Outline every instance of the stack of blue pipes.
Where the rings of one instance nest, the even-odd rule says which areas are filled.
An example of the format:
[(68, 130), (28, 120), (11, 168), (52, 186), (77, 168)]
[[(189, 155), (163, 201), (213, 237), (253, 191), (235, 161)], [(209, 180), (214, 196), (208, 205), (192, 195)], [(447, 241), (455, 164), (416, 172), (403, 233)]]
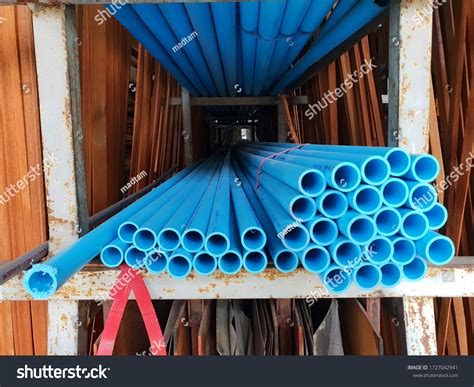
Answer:
[(411, 155), (399, 148), (365, 147), (242, 142), (182, 171), (101, 225), (59, 254), (44, 263), (36, 265), (25, 274), (24, 286), (36, 298), (48, 298), (72, 276), (98, 254), (106, 267), (118, 267), (124, 263), (135, 269), (143, 268), (155, 274), (167, 272), (174, 278), (185, 278), (193, 272), (198, 275), (210, 275), (217, 270), (232, 276), (243, 270), (255, 274), (265, 271), (270, 261), (277, 270), (286, 273), (295, 271), (300, 264), (306, 270), (319, 276), (329, 291), (339, 294), (347, 291), (352, 283), (366, 291), (378, 286), (394, 287), (404, 279), (410, 281), (420, 280), (426, 275), (428, 264), (445, 265), (452, 260), (455, 251), (453, 241), (437, 232), (447, 222), (447, 211), (438, 201), (437, 191), (431, 183), (439, 173), (439, 164), (432, 155)]

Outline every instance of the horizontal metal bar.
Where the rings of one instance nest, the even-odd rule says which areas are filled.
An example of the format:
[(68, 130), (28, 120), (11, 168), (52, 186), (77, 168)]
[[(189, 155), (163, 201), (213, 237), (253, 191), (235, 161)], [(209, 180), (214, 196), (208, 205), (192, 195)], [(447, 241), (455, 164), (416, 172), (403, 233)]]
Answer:
[(0, 285), (5, 283), (12, 278), (18, 275), (23, 271), (29, 268), (35, 263), (39, 262), (42, 258), (48, 255), (49, 247), (49, 242), (46, 242), (41, 245), (37, 247), (29, 252), (19, 257), (0, 266)]
[[(194, 106), (257, 106), (255, 105), (264, 106), (268, 106), (277, 105), (278, 101), (278, 97), (267, 96), (262, 97), (197, 97), (191, 98), (191, 105)], [(304, 104), (309, 104), (308, 96), (290, 96), (288, 99), (288, 103), (293, 105)], [(181, 97), (172, 97), (170, 100), (170, 106), (181, 106), (182, 102)]]
[[(326, 291), (318, 276), (301, 269), (289, 274), (283, 274), (271, 268), (258, 275), (249, 274), (243, 272), (229, 277), (219, 272), (209, 276), (191, 275), (184, 280), (171, 278), (168, 274), (156, 275), (144, 274), (145, 281), (153, 299), (213, 299), (304, 298), (308, 299), (323, 298), (409, 297), (474, 297), (474, 257), (458, 257), (449, 265), (441, 267), (430, 267), (428, 274), (423, 280), (416, 282), (403, 282), (395, 288), (380, 288), (367, 292), (352, 286), (345, 294), (335, 295)], [(100, 270), (84, 271), (78, 273), (54, 295), (51, 299), (84, 300), (110, 300), (109, 292), (114, 285), (119, 274), (119, 270), (103, 270), (100, 265)], [(0, 287), (0, 300), (27, 300), (31, 299), (22, 286), (20, 276)]]
[(154, 182), (135, 193), (123, 199), (100, 212), (91, 217), (89, 221), (90, 227), (94, 228), (101, 224), (104, 221), (129, 205), (135, 201), (149, 192), (157, 186), (165, 179), (174, 172), (179, 165), (177, 164), (169, 169), (161, 176), (154, 181)]

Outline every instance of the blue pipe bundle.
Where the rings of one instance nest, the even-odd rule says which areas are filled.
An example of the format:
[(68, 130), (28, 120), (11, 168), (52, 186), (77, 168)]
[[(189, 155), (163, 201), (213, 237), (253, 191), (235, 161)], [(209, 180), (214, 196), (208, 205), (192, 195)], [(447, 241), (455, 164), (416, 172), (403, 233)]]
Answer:
[(47, 299), (74, 274), (98, 254), (105, 267), (117, 267), (124, 263), (135, 269), (143, 269), (155, 274), (167, 272), (174, 278), (185, 278), (193, 271), (198, 275), (210, 275), (217, 270), (231, 276), (242, 270), (255, 274), (265, 271), (270, 261), (277, 270), (284, 273), (293, 272), (300, 265), (306, 270), (319, 276), (330, 292), (339, 293), (346, 291), (352, 283), (364, 290), (370, 290), (378, 286), (395, 287), (403, 278), (410, 281), (420, 280), (426, 273), (428, 265), (445, 265), (454, 257), (454, 246), (451, 240), (435, 231), (443, 227), (447, 219), (446, 209), (437, 202), (436, 192), (429, 183), (435, 179), (440, 169), (436, 159), (429, 155), (410, 155), (400, 148), (381, 148), (243, 142), (184, 170), (76, 242), (63, 252), (41, 264), (36, 265), (25, 274), (24, 285), (34, 298)]
[[(309, 67), (383, 12), (387, 2), (380, 0), (277, 0), (279, 1), (170, 3), (160, 4), (110, 4), (105, 7), (175, 78), (195, 96), (244, 96), (277, 95), (302, 75)], [(308, 51), (291, 67), (313, 36), (315, 40)]]

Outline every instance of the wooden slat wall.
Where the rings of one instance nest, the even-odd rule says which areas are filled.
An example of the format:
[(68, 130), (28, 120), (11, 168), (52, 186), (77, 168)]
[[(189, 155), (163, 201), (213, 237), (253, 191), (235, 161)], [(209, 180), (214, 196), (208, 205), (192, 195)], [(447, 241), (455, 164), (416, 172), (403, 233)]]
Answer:
[[(47, 240), (46, 218), (39, 115), (31, 13), (26, 6), (0, 6), (0, 16), (3, 20), (0, 37), (0, 114), (0, 196), (10, 184), (15, 184), (26, 176), (29, 171), (33, 171), (27, 179), (28, 184), (5, 204), (0, 206), (0, 227), (2, 231), (0, 242), (0, 261), (9, 260), (27, 252)], [(0, 355), (44, 355), (47, 351), (47, 302), (28, 302), (0, 302)], [(34, 171), (40, 172), (38, 177)]]

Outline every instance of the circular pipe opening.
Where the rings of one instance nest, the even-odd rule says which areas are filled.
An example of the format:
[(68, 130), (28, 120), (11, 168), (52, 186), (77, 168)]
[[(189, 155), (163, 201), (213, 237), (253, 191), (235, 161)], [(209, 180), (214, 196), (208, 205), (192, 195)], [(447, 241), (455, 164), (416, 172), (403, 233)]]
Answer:
[(116, 246), (112, 245), (107, 245), (109, 246), (104, 247), (101, 252), (100, 257), (103, 264), (108, 267), (118, 267), (122, 262), (124, 258), (121, 249)]
[(51, 267), (44, 267), (40, 268), (34, 266), (26, 275), (24, 283), (26, 288), (31, 295), (36, 299), (46, 299), (50, 297), (54, 294), (57, 289), (57, 281), (56, 277), (53, 273), (55, 269)]
[(320, 200), (320, 210), (323, 215), (329, 218), (336, 219), (341, 217), (347, 212), (348, 208), (348, 202), (346, 196), (340, 192), (334, 191), (330, 191)]
[(428, 225), (428, 220), (425, 215), (416, 212), (408, 213), (402, 221), (401, 230), (405, 237), (416, 240), (421, 238), (427, 234), (429, 230)]
[(179, 233), (175, 230), (170, 228), (168, 228), (161, 231), (158, 236), (158, 244), (160, 248), (166, 251), (173, 251), (177, 249), (180, 245), (180, 237)]
[(401, 270), (399, 266), (391, 263), (389, 263), (382, 266), (381, 269), (382, 276), (381, 280), (381, 284), (386, 287), (393, 287), (397, 285), (401, 282), (402, 276)]
[(448, 214), (446, 208), (442, 205), (438, 203), (436, 203), (434, 207), (426, 212), (425, 213), (428, 219), (429, 227), (432, 230), (437, 230), (442, 228), (446, 223), (448, 216)]
[(434, 207), (438, 199), (436, 190), (433, 186), (424, 183), (420, 183), (411, 190), (409, 198), (409, 202), (411, 207), (416, 210), (423, 211), (427, 211)]
[(333, 257), (335, 261), (339, 266), (344, 267), (353, 267), (357, 266), (360, 261), (361, 254), (361, 250), (359, 246), (349, 241), (342, 241), (336, 246), (334, 250)]
[(247, 252), (244, 257), (243, 261), (243, 265), (246, 271), (250, 273), (256, 274), (262, 272), (266, 267), (268, 262), (265, 254), (261, 251), (256, 251), (254, 252)]
[(291, 230), (283, 236), (282, 240), (285, 246), (291, 250), (295, 251), (299, 251), (305, 248), (309, 243), (309, 234), (305, 227), (297, 226)]
[(422, 279), (425, 275), (427, 271), (427, 266), (426, 262), (422, 259), (418, 257), (416, 257), (412, 262), (406, 265), (404, 265), (402, 270), (405, 278), (410, 281), (417, 281)]
[(263, 249), (266, 243), (266, 236), (263, 230), (255, 228), (250, 228), (245, 230), (242, 236), (241, 240), (243, 247), (247, 250), (255, 251)]
[(188, 276), (191, 271), (191, 264), (187, 258), (181, 255), (175, 255), (170, 257), (167, 268), (170, 275), (176, 278), (183, 278)]
[(364, 214), (372, 214), (376, 212), (382, 205), (382, 201), (381, 196), (378, 190), (374, 187), (370, 186), (366, 186), (361, 188), (357, 193), (355, 193), (354, 203), (357, 211)]
[(146, 267), (148, 271), (155, 274), (161, 273), (166, 270), (167, 262), (167, 257), (164, 252), (156, 250), (147, 254), (147, 256), (145, 262)]
[(431, 155), (422, 155), (417, 157), (412, 166), (412, 170), (413, 174), (417, 180), (425, 182), (430, 182), (435, 180), (440, 171), (440, 167), (439, 163), (435, 157)]
[(229, 250), (230, 246), (230, 242), (227, 236), (221, 233), (216, 232), (209, 235), (207, 238), (205, 243), (206, 249), (210, 254), (216, 256), (220, 256), (224, 254)]
[(140, 268), (144, 266), (145, 265), (146, 253), (143, 251), (138, 249), (134, 246), (131, 246), (125, 253), (125, 261), (127, 265), (133, 268)]
[(366, 183), (374, 185), (380, 185), (388, 179), (390, 175), (390, 166), (384, 158), (376, 156), (373, 156), (366, 160), (361, 170), (363, 179)]
[(194, 269), (198, 274), (203, 275), (210, 275), (216, 270), (217, 266), (217, 259), (213, 256), (205, 252), (200, 252), (195, 255), (193, 262)]
[(299, 186), (301, 191), (306, 195), (313, 197), (320, 195), (326, 187), (326, 181), (324, 175), (320, 172), (316, 170), (312, 170), (304, 172), (300, 178)]
[(394, 249), (391, 241), (385, 237), (381, 236), (375, 238), (367, 245), (365, 253), (366, 256), (369, 261), (375, 264), (383, 264), (389, 261), (393, 254)]
[(398, 179), (390, 179), (382, 185), (381, 189), (382, 199), (384, 204), (390, 207), (399, 207), (403, 205), (407, 201), (409, 194), (409, 190), (407, 185), (402, 180)]
[(386, 153), (386, 158), (390, 166), (392, 176), (402, 176), (407, 173), (410, 168), (411, 162), (410, 157), (408, 153), (402, 149), (398, 148), (395, 148)]
[(288, 251), (283, 251), (274, 257), (274, 263), (276, 268), (281, 272), (287, 273), (288, 272), (292, 272), (297, 268), (299, 261), (297, 256), (295, 253)]
[(359, 171), (356, 166), (351, 164), (341, 163), (333, 170), (333, 183), (337, 189), (343, 192), (348, 192), (354, 189), (359, 185), (361, 180), (361, 176)]
[(325, 246), (332, 244), (336, 239), (338, 235), (339, 231), (337, 226), (335, 222), (330, 219), (320, 218), (314, 222), (311, 228), (311, 239), (316, 243)]
[(394, 252), (393, 255), (393, 261), (399, 264), (405, 265), (413, 261), (416, 256), (416, 247), (414, 242), (408, 239), (403, 238), (399, 238), (393, 241)]
[(184, 249), (190, 252), (194, 253), (200, 251), (204, 246), (204, 241), (205, 237), (201, 231), (192, 229), (187, 229), (184, 233), (182, 237), (182, 245)]
[(305, 268), (309, 271), (315, 273), (321, 273), (329, 267), (330, 263), (330, 256), (327, 250), (320, 246), (312, 246), (306, 250), (302, 257), (302, 263)]
[(375, 288), (379, 284), (381, 280), (381, 272), (379, 268), (373, 265), (365, 264), (356, 269), (354, 276), (354, 281), (361, 289), (368, 290)]
[(427, 258), (429, 262), (435, 265), (444, 265), (450, 262), (454, 257), (455, 252), (455, 248), (453, 242), (449, 238), (442, 236), (438, 236), (440, 237), (433, 238), (427, 247)]
[(348, 274), (338, 267), (333, 267), (328, 270), (323, 277), (323, 282), (328, 289), (334, 293), (338, 294), (344, 292), (350, 287), (351, 281)]
[(156, 244), (156, 237), (155, 233), (151, 230), (147, 228), (142, 228), (137, 231), (133, 237), (133, 242), (136, 248), (145, 252), (151, 250)]
[(401, 216), (397, 210), (390, 208), (384, 208), (376, 214), (374, 218), (376, 226), (378, 233), (385, 236), (390, 236), (394, 235), (399, 231), (401, 224)]
[(350, 239), (359, 244), (365, 244), (369, 241), (375, 236), (376, 232), (375, 228), (374, 223), (370, 218), (362, 217), (354, 218), (348, 229)]
[(238, 273), (241, 269), (243, 264), (241, 256), (234, 252), (230, 251), (225, 254), (219, 258), (218, 264), (221, 271), (225, 274), (231, 275)]
[(299, 219), (303, 222), (307, 221), (313, 218), (316, 212), (316, 205), (313, 199), (306, 197), (302, 196), (298, 196), (294, 198), (290, 205), (290, 213), (295, 219)]
[(133, 237), (136, 231), (138, 231), (138, 227), (136, 224), (129, 222), (125, 222), (120, 225), (118, 231), (118, 237), (125, 243), (133, 243)]

